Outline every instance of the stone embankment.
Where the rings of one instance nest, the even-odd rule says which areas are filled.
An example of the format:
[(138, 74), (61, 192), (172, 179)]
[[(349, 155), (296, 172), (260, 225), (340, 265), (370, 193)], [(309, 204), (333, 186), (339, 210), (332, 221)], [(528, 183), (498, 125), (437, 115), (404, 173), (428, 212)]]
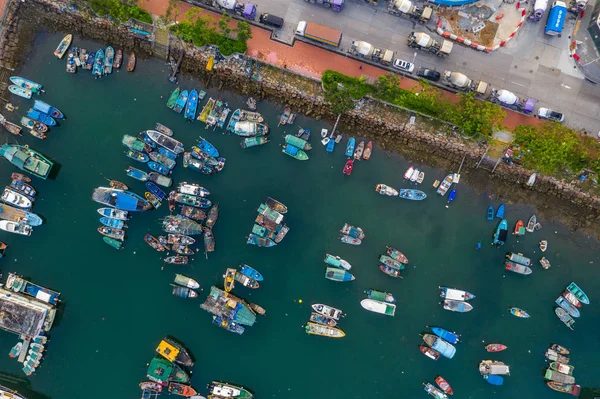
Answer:
[[(501, 193), (505, 201), (520, 201), (534, 204), (546, 218), (552, 217), (565, 223), (571, 228), (587, 228), (599, 233), (600, 227), (600, 198), (587, 193), (575, 184), (566, 183), (550, 177), (539, 176), (533, 188), (524, 184), (532, 173), (516, 165), (510, 166), (501, 163), (493, 175), (483, 170), (475, 168), (486, 148), (463, 140), (449, 132), (440, 133), (433, 123), (408, 124), (408, 112), (371, 100), (360, 101), (356, 110), (346, 114), (340, 121), (340, 129), (357, 133), (373, 140), (387, 150), (399, 152), (415, 161), (454, 171), (465, 156), (465, 161), (461, 173), (464, 180), (483, 191)], [(200, 49), (177, 40), (172, 40), (172, 49), (185, 51), (185, 57), (181, 66), (182, 71), (241, 93), (257, 97), (274, 99), (291, 105), (296, 112), (307, 114), (318, 119), (335, 117), (324, 100), (320, 82), (300, 76), (292, 72), (265, 65), (256, 60), (250, 61), (246, 56), (234, 56), (217, 64), (211, 73), (205, 71), (208, 58), (215, 53), (211, 48)], [(22, 55), (20, 50), (27, 50), (32, 36), (41, 28), (62, 31), (108, 43), (116, 47), (131, 49), (139, 53), (152, 54), (152, 43), (130, 32), (127, 27), (115, 25), (105, 18), (91, 17), (86, 10), (74, 10), (71, 3), (54, 0), (29, 0), (25, 3), (15, 2), (11, 3), (10, 20), (0, 39), (0, 59), (4, 66), (14, 68), (19, 64)]]

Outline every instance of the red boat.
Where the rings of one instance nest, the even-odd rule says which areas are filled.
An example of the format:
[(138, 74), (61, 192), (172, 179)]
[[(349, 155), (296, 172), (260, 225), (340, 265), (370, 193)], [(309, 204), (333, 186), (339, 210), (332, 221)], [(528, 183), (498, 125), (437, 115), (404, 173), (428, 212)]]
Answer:
[(343, 169), (343, 174), (346, 175), (351, 175), (353, 168), (353, 162), (355, 162), (351, 159), (347, 161)]
[(11, 176), (12, 180), (17, 180), (21, 181), (25, 183), (30, 183), (31, 181), (31, 179), (27, 176), (20, 173), (12, 173)]
[(515, 226), (514, 233), (512, 234), (516, 235), (521, 236), (525, 234), (525, 230), (524, 223), (522, 220), (518, 220)]
[(162, 392), (163, 386), (160, 384), (156, 382), (148, 381), (144, 381), (139, 384), (139, 387), (144, 391), (148, 390), (149, 391), (158, 392)]
[(562, 294), (562, 296), (570, 302), (570, 303), (578, 308), (581, 308), (581, 304), (577, 297), (575, 297), (575, 295), (569, 291), (564, 291)]
[(504, 350), (508, 347), (502, 344), (493, 343), (485, 346), (486, 351), (489, 352), (499, 352)]
[(438, 360), (441, 355), (439, 352), (429, 347), (420, 344), (419, 348), (422, 353), (428, 357), (433, 360)]
[(189, 397), (193, 396), (197, 394), (196, 390), (191, 387), (191, 386), (178, 383), (174, 382), (170, 382), (168, 389), (169, 393), (182, 396)]
[(382, 263), (379, 267), (382, 272), (392, 277), (396, 278), (400, 278), (400, 271), (397, 269), (395, 269), (383, 264)]
[(453, 391), (449, 383), (441, 376), (437, 376), (435, 380), (436, 383), (443, 392), (449, 395), (453, 395)]

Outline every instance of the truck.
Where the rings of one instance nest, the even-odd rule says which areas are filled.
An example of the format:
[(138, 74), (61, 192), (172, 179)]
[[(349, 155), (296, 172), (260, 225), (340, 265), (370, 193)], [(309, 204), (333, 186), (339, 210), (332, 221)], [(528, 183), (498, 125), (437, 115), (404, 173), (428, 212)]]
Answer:
[(343, 10), (345, 0), (305, 0), (306, 2), (310, 2), (310, 3), (322, 5), (323, 7), (333, 9), (331, 10), (339, 12)]
[(501, 90), (492, 89), (491, 93), (492, 97), (491, 101), (500, 105), (504, 107), (522, 112), (528, 114), (532, 113), (535, 107), (537, 100), (532, 98), (528, 98), (524, 101), (516, 95), (508, 90), (500, 89)]
[(563, 1), (557, 0), (553, 2), (553, 3), (548, 15), (548, 17), (545, 28), (544, 33), (551, 36), (560, 36), (562, 32), (567, 14), (567, 6)]
[(446, 56), (450, 54), (453, 47), (453, 43), (451, 41), (443, 39), (441, 44), (437, 41), (432, 38), (427, 34), (422, 32), (411, 32), (408, 36), (407, 43), (409, 47), (421, 49), (432, 53), (438, 56)]
[(415, 19), (419, 19), (419, 22), (423, 23), (427, 23), (430, 19), (433, 12), (433, 7), (427, 6), (422, 9), (418, 7), (409, 0), (388, 0), (388, 6), (387, 4), (388, 13), (397, 16), (401, 16), (406, 15), (411, 18)]
[(257, 12), (257, 8), (254, 4), (248, 3), (245, 4), (237, 2), (236, 0), (215, 0), (213, 4), (215, 7), (235, 13), (247, 19), (254, 20), (256, 16)]
[(392, 50), (386, 49), (385, 50), (376, 48), (369, 43), (362, 41), (352, 41), (350, 52), (355, 55), (365, 58), (373, 60), (381, 63), (385, 65), (391, 65), (394, 56), (394, 52)]
[(479, 81), (475, 82), (469, 78), (465, 75), (459, 72), (454, 72), (446, 70), (443, 75), (442, 83), (443, 83), (457, 89), (467, 91), (474, 91), (478, 97), (484, 99), (488, 98), (491, 93), (491, 86), (487, 82), (483, 81)]
[(338, 47), (342, 38), (342, 32), (338, 30), (312, 22), (300, 21), (298, 24), (295, 34), (320, 43), (329, 45), (334, 47)]

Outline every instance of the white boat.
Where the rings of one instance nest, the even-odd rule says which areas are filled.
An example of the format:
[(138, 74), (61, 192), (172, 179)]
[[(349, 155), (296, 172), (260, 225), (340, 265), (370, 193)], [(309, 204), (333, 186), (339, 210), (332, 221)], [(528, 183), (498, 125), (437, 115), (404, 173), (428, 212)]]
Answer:
[(322, 145), (326, 146), (329, 143), (330, 139), (331, 138), (326, 137), (321, 140)]
[(335, 320), (339, 320), (343, 313), (341, 310), (332, 307), (327, 305), (321, 304), (312, 304), (312, 309), (316, 312), (323, 315), (334, 319)]
[(423, 173), (421, 170), (419, 174), (416, 182), (419, 184), (421, 184), (423, 182), (425, 174), (424, 175), (424, 171)]
[(548, 242), (545, 240), (541, 240), (539, 244), (539, 247), (542, 252), (545, 252), (547, 250)]
[(389, 316), (395, 316), (396, 305), (375, 300), (371, 299), (363, 299), (361, 302), (361, 306), (365, 309), (372, 312), (377, 313), (383, 314)]
[(375, 188), (377, 193), (381, 195), (394, 196), (398, 196), (398, 194), (399, 194), (397, 190), (391, 187), (384, 184), (377, 184)]
[(527, 186), (533, 186), (536, 180), (537, 173), (533, 173), (529, 178), (527, 182)]
[(0, 385), (0, 398), (13, 399), (26, 399), (25, 397), (10, 389)]
[(408, 168), (404, 175), (404, 179), (410, 179), (414, 170), (414, 169), (412, 166)]
[(328, 130), (324, 128), (321, 131), (321, 137), (324, 138), (328, 137)]
[(454, 180), (454, 174), (448, 174), (444, 179), (439, 186), (437, 190), (437, 193), (443, 196), (445, 195), (452, 185)]
[(20, 224), (12, 221), (4, 220), (0, 220), (0, 229), (12, 233), (30, 236), (32, 231), (32, 226), (24, 224)]
[(20, 208), (25, 209), (29, 209), (32, 205), (32, 201), (27, 197), (6, 187), (2, 195), (2, 201)]
[(206, 189), (196, 184), (190, 184), (186, 182), (181, 182), (178, 188), (178, 191), (183, 194), (187, 194), (197, 196), (204, 197), (210, 195), (210, 192)]
[(413, 172), (410, 177), (410, 181), (412, 182), (416, 182), (418, 178), (420, 170), (419, 172), (419, 170), (415, 168)]
[(439, 287), (440, 291), (440, 297), (446, 299), (462, 301), (468, 301), (475, 298), (475, 295), (466, 291), (453, 288), (445, 287)]
[(167, 149), (176, 154), (180, 154), (184, 152), (184, 147), (182, 143), (176, 140), (169, 136), (155, 130), (146, 130), (145, 132), (148, 137), (157, 144)]

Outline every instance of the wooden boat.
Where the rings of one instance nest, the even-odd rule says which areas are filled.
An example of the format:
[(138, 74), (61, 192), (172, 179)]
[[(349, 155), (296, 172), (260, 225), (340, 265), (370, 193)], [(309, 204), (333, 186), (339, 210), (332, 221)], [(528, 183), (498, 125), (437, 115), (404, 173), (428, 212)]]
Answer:
[(212, 229), (214, 226), (218, 218), (219, 214), (219, 203), (216, 203), (210, 210), (208, 214), (208, 217), (205, 224), (207, 228)]
[(181, 255), (185, 255), (189, 256), (194, 254), (195, 253), (192, 249), (185, 245), (173, 244), (171, 248), (174, 252)]
[(559, 296), (555, 301), (556, 304), (569, 313), (569, 315), (575, 318), (581, 317), (580, 316), (580, 312), (578, 308), (570, 304), (563, 296)]
[(362, 158), (365, 160), (369, 160), (372, 154), (372, 150), (373, 146), (372, 141), (369, 141), (366, 146), (363, 153)]
[(386, 255), (380, 255), (379, 262), (389, 267), (394, 268), (399, 270), (403, 270), (405, 267), (403, 263), (399, 261), (398, 261), (391, 257)]
[(302, 150), (296, 147), (289, 144), (288, 144), (284, 146), (282, 152), (296, 159), (301, 161), (305, 161), (309, 159), (308, 155)]
[(383, 264), (381, 264), (380, 263), (379, 268), (383, 273), (388, 275), (388, 276), (396, 278), (400, 278), (400, 270), (398, 269), (393, 268)]
[(340, 238), (341, 242), (344, 243), (357, 246), (357, 245), (361, 245), (362, 241), (363, 240), (357, 239), (359, 238), (352, 237), (348, 235), (342, 235)]
[(487, 212), (487, 219), (488, 221), (492, 221), (494, 218), (495, 211), (493, 206), (489, 206)]
[(322, 336), (330, 338), (342, 338), (346, 335), (341, 329), (334, 327), (327, 326), (319, 324), (312, 322), (307, 322), (305, 327), (305, 331), (307, 334), (316, 335)]
[(123, 59), (123, 54), (121, 49), (118, 49), (114, 58), (113, 68), (120, 69)]
[(455, 344), (459, 342), (460, 338), (460, 334), (455, 333), (439, 327), (431, 327), (432, 332), (439, 337), (452, 344)]
[(131, 52), (127, 63), (127, 71), (132, 72), (134, 71), (136, 64), (136, 57), (134, 52)]
[(510, 375), (510, 368), (511, 367), (500, 361), (486, 360), (482, 360), (479, 365), (479, 371), (481, 375)]
[(546, 383), (548, 387), (556, 391), (570, 394), (576, 397), (580, 395), (581, 387), (578, 385), (561, 383), (553, 381), (547, 381)]
[(115, 52), (113, 48), (114, 47), (109, 46), (106, 48), (105, 55), (104, 66), (103, 71), (105, 75), (113, 73), (112, 72)]
[(104, 226), (113, 227), (119, 229), (123, 229), (123, 228), (127, 227), (124, 222), (124, 221), (117, 219), (110, 218), (106, 217), (102, 217), (101, 219), (100, 217), (100, 221)]
[(26, 183), (20, 180), (13, 179), (11, 182), (10, 187), (18, 191), (31, 198), (35, 197), (37, 193), (35, 189), (33, 187)]
[(260, 286), (259, 282), (243, 274), (238, 271), (236, 271), (234, 277), (235, 281), (236, 281), (240, 283), (244, 286), (251, 289), (258, 289)]
[(172, 184), (172, 179), (168, 177), (155, 172), (152, 172), (148, 174), (149, 180), (157, 184), (158, 185), (169, 188)]
[(462, 313), (471, 311), (473, 308), (473, 306), (467, 302), (448, 299), (445, 299), (443, 303), (443, 309), (448, 310), (456, 312), (460, 312)]
[(589, 304), (589, 299), (587, 295), (585, 293), (576, 283), (572, 282), (567, 286), (567, 290), (573, 294), (581, 303), (585, 304)]
[(236, 270), (232, 268), (227, 268), (225, 274), (223, 275), (224, 281), (224, 286), (225, 292), (231, 292), (235, 285), (235, 278)]
[(417, 184), (421, 184), (423, 182), (425, 174), (423, 171), (420, 171), (417, 178), (416, 182)]
[(198, 297), (198, 293), (192, 289), (185, 287), (179, 286), (174, 284), (170, 284), (172, 287), (172, 295), (183, 298), (194, 298)]
[(365, 236), (364, 232), (360, 227), (356, 227), (348, 224), (346, 222), (340, 231), (341, 234), (348, 235), (355, 238), (361, 239), (361, 240), (365, 238)]
[(440, 297), (446, 299), (464, 301), (469, 301), (475, 298), (475, 295), (469, 292), (452, 288), (446, 287), (440, 287)]
[(293, 124), (293, 117), (295, 120), (295, 115), (291, 112), (291, 108), (289, 105), (285, 105), (284, 110), (281, 116), (280, 115), (279, 125)]
[(559, 362), (551, 362), (549, 367), (553, 370), (563, 374), (569, 375), (573, 375), (574, 366), (566, 364), (563, 364)]
[(553, 350), (549, 348), (546, 352), (545, 355), (546, 358), (551, 361), (558, 361), (562, 363), (567, 364), (570, 362), (570, 359), (566, 356), (560, 354)]
[(123, 241), (125, 237), (125, 231), (120, 229), (110, 227), (106, 226), (100, 226), (102, 227), (98, 227), (97, 231), (101, 234), (108, 237)]
[(146, 133), (155, 143), (162, 147), (163, 147), (176, 154), (180, 154), (184, 152), (184, 147), (182, 143), (176, 140), (171, 137), (159, 132), (155, 130), (147, 130)]
[(365, 142), (363, 141), (361, 141), (356, 148), (354, 152), (354, 158), (355, 160), (359, 160), (362, 158), (364, 151), (365, 146)]
[[(399, 192), (398, 197), (403, 199), (414, 200), (423, 200), (428, 197), (427, 196), (424, 192), (419, 190), (413, 189), (400, 189)], [(449, 196), (448, 201), (452, 201), (453, 196)], [(455, 192), (454, 189), (453, 192)]]
[(44, 92), (43, 87), (41, 84), (37, 83), (25, 78), (17, 76), (11, 76), (9, 79), (13, 84), (19, 87), (30, 90), (35, 94), (40, 94), (40, 93)]
[(575, 383), (575, 379), (573, 376), (564, 374), (548, 368), (545, 373), (544, 378), (547, 380), (549, 380), (561, 383), (568, 384), (573, 384)]
[(496, 343), (492, 343), (485, 346), (486, 351), (489, 352), (498, 352), (506, 350), (508, 348), (505, 345)]
[(63, 57), (65, 53), (68, 49), (70, 45), (72, 40), (72, 36), (71, 34), (67, 34), (61, 41), (58, 46), (54, 52), (54, 54), (59, 60)]
[(443, 392), (449, 395), (453, 395), (453, 391), (450, 385), (443, 377), (438, 375), (435, 380), (436, 383)]
[(312, 312), (310, 317), (310, 321), (313, 322), (323, 325), (331, 327), (335, 327), (337, 325), (337, 321), (332, 318), (313, 312)]
[(215, 101), (211, 96), (203, 108), (197, 119), (202, 122), (206, 123), (211, 112), (215, 104)]
[(515, 262), (514, 262), (509, 261), (505, 263), (505, 270), (510, 271), (524, 275), (529, 275), (532, 273), (532, 269), (530, 267), (519, 264)]
[(288, 209), (284, 204), (277, 200), (272, 198), (273, 197), (268, 197), (265, 203), (267, 207), (281, 214), (283, 214), (287, 213)]
[(409, 262), (406, 256), (402, 253), (396, 249), (388, 246), (387, 248), (386, 246), (386, 254), (391, 258), (396, 261), (404, 264), (408, 264)]
[(355, 145), (355, 139), (354, 137), (350, 137), (346, 147), (345, 156), (350, 157), (352, 157), (354, 153)]
[(95, 52), (95, 57), (92, 69), (92, 75), (96, 78), (102, 77), (103, 73), (104, 65), (104, 49), (100, 49)]
[(164, 245), (160, 243), (160, 242), (157, 238), (150, 234), (146, 234), (144, 237), (144, 242), (145, 242), (157, 251), (162, 253), (166, 249)]
[(527, 312), (522, 309), (516, 307), (513, 307), (509, 308), (510, 313), (515, 316), (521, 318), (530, 318), (530, 316)]
[(185, 107), (187, 103), (188, 99), (188, 90), (184, 90), (180, 92), (178, 97), (173, 108), (174, 112), (181, 113)]
[(29, 109), (27, 113), (27, 117), (34, 120), (42, 123), (48, 126), (55, 126), (57, 123), (52, 117), (40, 111), (33, 109)]
[(372, 312), (377, 313), (383, 314), (389, 316), (395, 316), (396, 305), (389, 303), (372, 299), (363, 299), (361, 302), (361, 306), (365, 309)]
[(181, 215), (188, 218), (199, 221), (205, 220), (207, 217), (206, 213), (199, 209), (191, 206), (183, 205), (181, 209), (180, 215)]
[(526, 231), (533, 234), (535, 226), (537, 222), (537, 220), (536, 215), (532, 215), (529, 220), (527, 224)]
[(27, 176), (20, 173), (15, 172), (11, 174), (11, 179), (13, 180), (17, 180), (21, 181), (25, 183), (30, 183), (32, 179)]
[[(565, 356), (570, 354), (570, 351), (565, 347), (558, 344), (552, 344), (550, 348), (552, 350), (558, 353), (558, 354), (565, 355)], [(564, 362), (560, 361), (563, 363), (566, 363)]]
[(130, 158), (139, 162), (145, 163), (149, 161), (149, 157), (147, 154), (137, 151), (133, 150), (129, 150), (125, 152), (126, 156)]
[(112, 188), (122, 190), (129, 190), (129, 187), (125, 184), (119, 181), (115, 180), (109, 180), (109, 186)]
[(570, 302), (569, 303), (578, 308), (581, 308), (581, 303), (572, 293), (568, 291), (564, 291), (562, 294), (564, 298), (568, 300)]
[(190, 397), (195, 395), (198, 393), (191, 386), (174, 382), (170, 382), (168, 387), (168, 391), (169, 393), (177, 395), (186, 397)]
[(419, 173), (420, 173), (419, 169), (415, 168), (409, 179), (412, 182), (416, 182), (416, 181), (418, 178)]
[(195, 280), (191, 278), (181, 274), (176, 274), (175, 277), (174, 282), (179, 285), (185, 287), (193, 289), (197, 289), (200, 288), (200, 284)]
[(195, 119), (198, 102), (198, 93), (194, 88), (189, 94), (188, 100), (186, 106), (184, 114), (184, 118), (188, 120), (192, 121)]
[(353, 164), (354, 160), (350, 159), (348, 160), (347, 160), (343, 168), (343, 171), (342, 171), (344, 175), (351, 175), (353, 168)]
[(74, 47), (70, 49), (69, 49), (67, 58), (66, 63), (66, 72), (69, 73), (75, 73), (77, 68), (76, 57), (76, 53), (77, 49)]
[(311, 305), (312, 309), (319, 314), (326, 316), (335, 320), (339, 320), (341, 318), (340, 317), (344, 316), (342, 310), (334, 308), (330, 306), (322, 304), (315, 304)]
[(108, 237), (104, 236), (103, 239), (104, 242), (109, 245), (116, 249), (122, 249), (123, 244), (124, 243), (120, 241), (113, 238)]
[(355, 277), (350, 273), (344, 270), (338, 268), (328, 267), (327, 266), (325, 274), (325, 278), (333, 281), (342, 282), (347, 282), (355, 280)]
[(131, 177), (137, 180), (141, 181), (145, 181), (149, 180), (149, 175), (145, 172), (136, 168), (129, 166), (126, 170), (126, 174)]
[(496, 218), (504, 219), (505, 210), (505, 206), (504, 204), (500, 204), (496, 212)]
[(364, 291), (367, 295), (369, 299), (371, 299), (379, 301), (391, 303), (395, 303), (396, 299), (393, 294), (382, 291), (375, 290), (371, 289), (371, 290)]
[(6, 187), (3, 192), (1, 196), (1, 200), (6, 203), (14, 206), (24, 210), (30, 210), (33, 204), (33, 202), (31, 198), (14, 190), (9, 187)]
[(377, 184), (375, 187), (375, 191), (381, 195), (392, 196), (398, 196), (398, 191), (395, 189), (391, 187), (384, 184)]
[(503, 219), (499, 224), (494, 234), (493, 239), (492, 245), (494, 245), (498, 247), (505, 244), (508, 233), (508, 224), (506, 219)]
[(541, 240), (539, 244), (539, 247), (542, 252), (545, 252), (547, 250), (548, 242), (545, 240)]
[(215, 248), (215, 241), (214, 236), (211, 230), (207, 229), (204, 233), (204, 241), (205, 253), (207, 256), (208, 252), (214, 252)]
[(11, 93), (18, 96), (24, 98), (29, 99), (31, 98), (33, 93), (30, 89), (24, 88), (14, 85), (10, 85), (8, 88)]
[(145, 194), (144, 194), (146, 199), (154, 208), (155, 209), (159, 208), (162, 204), (162, 203), (157, 196), (150, 192), (145, 192)]
[(448, 174), (444, 179), (439, 186), (436, 191), (439, 195), (444, 196), (448, 191), (452, 185), (454, 176), (454, 174)]
[(185, 265), (189, 263), (189, 260), (187, 256), (178, 255), (176, 256), (169, 256), (164, 259), (165, 262), (169, 264)]
[(43, 179), (47, 178), (53, 166), (53, 162), (52, 162), (40, 153), (30, 148), (26, 145), (24, 146), (13, 144), (4, 144), (0, 149), (0, 156), (2, 156), (18, 168)]
[(424, 345), (419, 345), (419, 350), (426, 356), (431, 359), (436, 361), (440, 358), (441, 354), (435, 350), (429, 347)]

